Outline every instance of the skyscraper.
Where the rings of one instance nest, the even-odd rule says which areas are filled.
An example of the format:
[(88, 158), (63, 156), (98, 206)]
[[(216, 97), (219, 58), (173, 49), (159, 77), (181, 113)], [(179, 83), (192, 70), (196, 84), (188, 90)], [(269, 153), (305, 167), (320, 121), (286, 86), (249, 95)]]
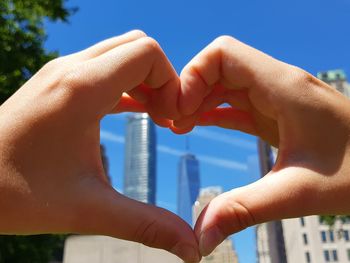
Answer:
[[(228, 238), (223, 241), (211, 254), (206, 257), (202, 259), (201, 263), (238, 263), (238, 258), (233, 246), (232, 240)], [(221, 187), (210, 187), (199, 190), (201, 191), (193, 207), (193, 222), (194, 224), (202, 211), (209, 202), (217, 196), (222, 193)]]
[(138, 113), (129, 116), (126, 131), (125, 155), (124, 186), (123, 192), (127, 196), (133, 199), (146, 203), (155, 204), (156, 198), (156, 134), (155, 125), (146, 113)]
[(177, 190), (178, 195), (177, 199), (178, 215), (183, 219), (189, 224), (192, 225), (192, 207), (198, 195), (200, 186), (199, 163), (195, 156), (189, 153), (187, 153), (180, 157), (178, 169), (178, 192)]
[(105, 146), (101, 144), (100, 147), (101, 154), (101, 158), (105, 174), (108, 181), (108, 182), (112, 183), (111, 180), (111, 178), (109, 174), (109, 162), (107, 157), (106, 152)]
[[(285, 263), (287, 262), (282, 223), (281, 221), (271, 221), (256, 226), (257, 257), (257, 261), (260, 263)], [(260, 139), (258, 141), (258, 147), (260, 162), (260, 167), (261, 177), (267, 174), (272, 168), (274, 164), (276, 157), (276, 149), (271, 147), (270, 145)]]

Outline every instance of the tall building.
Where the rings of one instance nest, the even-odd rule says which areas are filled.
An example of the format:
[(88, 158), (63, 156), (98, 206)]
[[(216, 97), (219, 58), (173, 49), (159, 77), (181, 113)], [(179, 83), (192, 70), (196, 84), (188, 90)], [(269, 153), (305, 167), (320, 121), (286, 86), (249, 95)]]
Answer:
[[(238, 258), (233, 246), (233, 243), (231, 239), (226, 239), (209, 255), (202, 259), (201, 263), (238, 263)], [(195, 223), (201, 212), (210, 201), (222, 193), (221, 187), (210, 187), (201, 189), (200, 193), (193, 207), (193, 222)]]
[(189, 224), (192, 225), (192, 207), (196, 200), (198, 196), (200, 184), (199, 163), (195, 156), (193, 154), (187, 153), (180, 157), (178, 168), (178, 182), (177, 201), (178, 215), (183, 219)]
[[(287, 262), (282, 223), (281, 221), (273, 221), (257, 225), (256, 228), (257, 255), (257, 261), (260, 263), (285, 263)], [(266, 175), (272, 168), (276, 158), (276, 150), (269, 145), (265, 142), (260, 139), (258, 141), (258, 147), (260, 162), (260, 168), (261, 176)]]
[(123, 193), (130, 198), (146, 203), (155, 204), (156, 198), (156, 132), (155, 125), (146, 113), (139, 113), (128, 116), (126, 132), (124, 179), (124, 186)]
[(109, 162), (107, 157), (106, 152), (105, 146), (101, 144), (100, 146), (101, 158), (104, 170), (107, 180), (111, 183), (111, 178), (109, 174)]
[[(319, 216), (307, 216), (309, 217), (295, 218), (283, 220), (276, 226), (276, 222), (270, 222), (263, 224), (257, 225), (257, 254), (259, 263), (274, 263), (287, 262), (291, 263), (296, 262), (306, 263), (341, 262), (350, 262), (350, 222), (336, 222), (336, 225), (332, 228), (322, 223)], [(321, 72), (317, 74), (320, 79), (326, 82), (348, 97), (350, 94), (350, 87), (343, 70), (333, 70), (333, 71)], [(274, 149), (264, 142), (259, 142), (261, 170), (263, 176), (271, 169), (275, 160)], [(278, 256), (284, 253), (285, 259)]]

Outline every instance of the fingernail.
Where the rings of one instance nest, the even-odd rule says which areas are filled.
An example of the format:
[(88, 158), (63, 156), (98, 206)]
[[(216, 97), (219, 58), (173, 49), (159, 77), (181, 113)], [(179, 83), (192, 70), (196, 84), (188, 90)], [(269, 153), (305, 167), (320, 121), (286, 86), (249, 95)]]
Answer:
[(202, 233), (199, 240), (199, 248), (202, 256), (207, 256), (222, 242), (225, 238), (221, 231), (217, 226), (213, 226), (207, 230)]
[(186, 262), (189, 263), (196, 263), (200, 261), (201, 259), (201, 258), (196, 249), (190, 245), (184, 244), (178, 244), (170, 251), (174, 254), (178, 256)]

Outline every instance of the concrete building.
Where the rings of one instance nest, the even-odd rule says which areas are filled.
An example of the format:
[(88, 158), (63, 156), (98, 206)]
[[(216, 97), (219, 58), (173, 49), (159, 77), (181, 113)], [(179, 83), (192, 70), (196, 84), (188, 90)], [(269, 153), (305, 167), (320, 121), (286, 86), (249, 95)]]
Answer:
[(166, 263), (180, 263), (184, 261), (166, 251), (159, 249), (151, 248), (138, 243), (127, 241), (105, 236), (82, 236), (79, 235), (75, 236), (71, 236), (66, 239), (64, 254), (63, 263)]
[(200, 183), (199, 162), (193, 154), (187, 153), (180, 157), (178, 168), (178, 180), (177, 203), (177, 214), (183, 219), (190, 225), (192, 224), (192, 208), (197, 198), (199, 193)]
[(282, 222), (284, 231), (287, 259), (288, 262), (304, 262), (309, 263), (314, 262), (318, 263), (329, 262), (342, 262), (340, 263), (350, 262), (350, 223), (346, 222), (345, 223), (337, 222), (335, 226), (332, 228), (320, 222), (320, 216), (310, 216), (301, 218), (283, 220)]
[[(282, 223), (281, 221), (272, 221), (266, 223), (257, 225), (256, 228), (257, 255), (257, 261), (260, 263), (287, 263), (286, 253)], [(268, 144), (260, 139), (258, 141), (258, 147), (260, 163), (260, 168), (261, 176), (265, 175), (272, 169), (274, 162), (276, 158), (277, 151)]]
[[(257, 258), (259, 263), (282, 263), (287, 262), (292, 263), (296, 262), (301, 263), (305, 263), (350, 262), (350, 222), (336, 222), (335, 226), (332, 228), (322, 223), (319, 216), (308, 216), (308, 217), (288, 219), (278, 222), (270, 222), (258, 225), (256, 229), (257, 251)], [(350, 96), (350, 86), (343, 70), (332, 70), (334, 71), (321, 72), (317, 74), (318, 78), (326, 82), (348, 97)], [(259, 149), (261, 172), (263, 177), (272, 167), (276, 158), (276, 151), (266, 143), (260, 140), (259, 143)]]
[(345, 96), (350, 97), (350, 85), (347, 81), (347, 77), (344, 71), (339, 69), (335, 70), (331, 70), (329, 71), (319, 72), (317, 75), (318, 78), (327, 83), (335, 88), (340, 92), (345, 95)]
[[(204, 263), (238, 263), (238, 258), (234, 248), (232, 240), (226, 239), (208, 256), (203, 258), (201, 262)], [(209, 202), (217, 196), (222, 193), (222, 189), (219, 187), (210, 187), (199, 190), (201, 191), (193, 207), (193, 217), (194, 223), (199, 216), (201, 212)]]
[(153, 122), (146, 113), (136, 113), (128, 117), (128, 121), (126, 131), (125, 156), (124, 185), (123, 193), (130, 198), (143, 202), (152, 204), (156, 204), (156, 133), (155, 126)]

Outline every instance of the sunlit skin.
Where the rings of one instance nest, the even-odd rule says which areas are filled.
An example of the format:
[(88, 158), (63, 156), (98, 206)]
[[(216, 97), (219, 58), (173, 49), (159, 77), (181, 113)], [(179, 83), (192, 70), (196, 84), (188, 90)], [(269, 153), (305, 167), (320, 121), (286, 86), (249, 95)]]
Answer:
[[(345, 97), (330, 87), (299, 68), (283, 63), (252, 48), (231, 37), (226, 36), (218, 38), (196, 56), (178, 76), (157, 42), (140, 31), (133, 31), (124, 35), (107, 40), (85, 50), (53, 61), (45, 66), (0, 107), (0, 209), (3, 213), (0, 218), (0, 233), (9, 234), (64, 233), (102, 234), (143, 243), (149, 246), (166, 249), (188, 262), (198, 262), (202, 255), (207, 255), (227, 236), (255, 224), (271, 220), (315, 214), (350, 214), (350, 187), (349, 164), (350, 103)], [(230, 191), (214, 199), (201, 214), (193, 231), (184, 221), (169, 211), (129, 199), (114, 190), (108, 183), (102, 167), (99, 135), (100, 121), (105, 114), (124, 112), (148, 112), (157, 124), (169, 128), (176, 133), (187, 133), (195, 126), (217, 126), (229, 129), (234, 129), (259, 136), (280, 149), (275, 167), (269, 174), (253, 184)], [(227, 108), (219, 108), (224, 102)]]
[[(192, 229), (181, 219), (169, 211), (129, 199), (115, 191), (106, 180), (101, 161), (99, 132), (101, 119), (107, 114), (115, 112), (148, 110), (157, 122), (164, 126), (169, 125), (169, 120), (179, 116), (176, 99), (180, 88), (180, 81), (175, 71), (156, 41), (146, 36), (143, 32), (135, 31), (107, 40), (81, 52), (54, 60), (44, 67), (16, 93), (0, 107), (0, 212), (0, 233), (6, 234), (68, 233), (97, 234), (107, 235), (144, 243), (149, 246), (166, 249), (188, 262), (198, 262), (200, 258), (197, 241)], [(127, 96), (125, 92), (138, 99), (142, 104)], [(162, 112), (155, 115), (151, 112), (161, 108)]]
[[(202, 255), (207, 255), (226, 237), (249, 226), (271, 220), (317, 214), (350, 214), (350, 198), (349, 194), (350, 185), (349, 166), (350, 104), (348, 99), (333, 88), (300, 69), (281, 62), (246, 45), (231, 37), (224, 36), (217, 39), (197, 55), (181, 72), (181, 95), (179, 101), (179, 109), (186, 117), (174, 122), (173, 130), (178, 133), (186, 132), (192, 129), (194, 125), (209, 125), (238, 130), (258, 136), (279, 148), (277, 161), (272, 171), (265, 177), (250, 185), (232, 190), (214, 199), (203, 212), (197, 222), (195, 229)], [(224, 102), (229, 106), (225, 108), (216, 108)]]

